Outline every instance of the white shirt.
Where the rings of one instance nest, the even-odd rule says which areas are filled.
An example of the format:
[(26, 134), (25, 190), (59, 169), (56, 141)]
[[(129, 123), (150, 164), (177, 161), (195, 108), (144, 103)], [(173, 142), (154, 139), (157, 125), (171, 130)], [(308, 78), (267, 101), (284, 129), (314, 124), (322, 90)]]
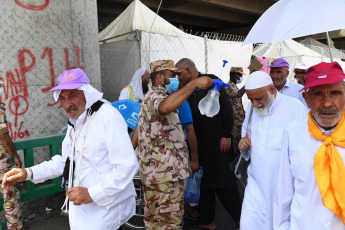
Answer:
[[(323, 205), (322, 200), (316, 180), (313, 166), (314, 164), (314, 157), (317, 151), (323, 142), (314, 138), (309, 135), (308, 129), (307, 118), (303, 121), (296, 121), (288, 124), (284, 133), (281, 164), (280, 168), (278, 184), (277, 195), (274, 206), (274, 221), (275, 229), (284, 230), (282, 229), (301, 230), (309, 229), (316, 230), (345, 230), (345, 224), (331, 211)], [(338, 146), (336, 147), (345, 163), (345, 149)], [(341, 183), (345, 183), (345, 179)]]
[(124, 88), (120, 91), (119, 100), (131, 99), (130, 91), (129, 91), (127, 87)]
[(286, 82), (284, 86), (279, 92), (285, 95), (299, 99), (303, 104), (307, 107), (306, 103), (303, 97), (303, 91), (300, 92), (300, 91), (304, 86), (299, 84), (287, 81)]
[[(93, 201), (92, 203), (76, 206), (69, 202), (69, 219), (71, 229), (82, 229), (110, 230), (117, 229), (135, 213), (135, 198), (136, 194), (132, 180), (138, 169), (138, 163), (127, 130), (127, 126), (123, 118), (119, 112), (108, 103), (106, 102), (100, 108), (90, 119), (88, 130), (85, 136), (84, 149), (81, 167), (79, 168), (79, 161), (82, 148), (86, 125), (82, 125), (86, 116), (86, 110), (74, 123), (77, 136), (76, 140), (75, 167), (73, 185), (75, 185), (78, 172), (80, 170), (80, 187), (86, 187)], [(58, 155), (53, 157), (50, 161), (46, 161), (36, 166), (32, 167), (34, 179), (33, 182), (38, 183), (45, 180), (61, 176), (64, 168), (67, 157), (71, 155), (72, 151), (72, 145), (70, 136), (74, 137), (74, 130), (70, 125), (62, 144), (62, 156)]]
[[(267, 115), (263, 116), (258, 115), (254, 109), (249, 129), (249, 136), (251, 140), (251, 162), (248, 168), (248, 183), (245, 191), (244, 200), (242, 205), (242, 209), (240, 225), (241, 230), (250, 230), (257, 229), (268, 230), (273, 229), (273, 206), (274, 196), (276, 192), (276, 185), (278, 178), (279, 166), (281, 151), (283, 127), (289, 122), (296, 119), (301, 119), (307, 116), (307, 109), (299, 100), (278, 93)], [(249, 113), (247, 112), (242, 128), (242, 136), (245, 136)], [(251, 102), (246, 110), (250, 111)]]

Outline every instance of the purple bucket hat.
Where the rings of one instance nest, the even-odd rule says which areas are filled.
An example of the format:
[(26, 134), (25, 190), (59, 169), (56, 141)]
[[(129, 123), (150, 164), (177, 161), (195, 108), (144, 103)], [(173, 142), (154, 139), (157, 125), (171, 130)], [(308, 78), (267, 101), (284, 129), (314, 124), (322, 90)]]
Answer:
[(270, 65), (269, 67), (271, 68), (274, 67), (272, 68), (277, 67), (285, 67), (289, 68), (289, 63), (283, 58), (280, 58), (273, 60)]
[(67, 70), (62, 73), (58, 78), (58, 80), (59, 84), (55, 87), (49, 90), (49, 91), (62, 90), (67, 90), (76, 89), (80, 87), (84, 84), (90, 84), (90, 81), (85, 72), (79, 68), (74, 69), (68, 70)]

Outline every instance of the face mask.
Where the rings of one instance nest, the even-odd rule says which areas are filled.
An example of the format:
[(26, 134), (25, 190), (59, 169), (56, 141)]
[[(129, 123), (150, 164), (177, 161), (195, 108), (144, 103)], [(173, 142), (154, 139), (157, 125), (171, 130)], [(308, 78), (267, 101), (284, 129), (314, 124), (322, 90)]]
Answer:
[(240, 79), (236, 79), (236, 84), (240, 84), (242, 82), (243, 78), (244, 77), (240, 77)]
[(0, 87), (0, 96), (2, 96), (4, 90), (3, 87)]
[(172, 93), (176, 91), (177, 91), (179, 84), (179, 82), (177, 78), (170, 78), (169, 81), (170, 79), (170, 84), (166, 85), (167, 90), (171, 93)]

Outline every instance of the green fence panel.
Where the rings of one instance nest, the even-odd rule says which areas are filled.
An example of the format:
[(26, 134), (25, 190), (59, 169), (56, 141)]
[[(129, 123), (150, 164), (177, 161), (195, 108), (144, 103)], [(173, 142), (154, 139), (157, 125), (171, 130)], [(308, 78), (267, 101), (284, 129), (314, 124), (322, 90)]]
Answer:
[[(23, 140), (14, 142), (17, 151), (19, 150), (23, 150), (24, 156), (25, 167), (30, 167), (34, 165), (34, 148), (40, 147), (49, 146), (50, 157), (53, 157), (55, 155), (60, 154), (59, 148), (63, 140), (65, 135), (57, 135), (55, 136), (50, 136), (42, 138), (32, 139)], [(36, 185), (30, 181), (26, 181), (26, 189), (21, 191), (20, 192), (21, 200), (24, 201), (44, 196), (63, 191), (63, 190), (60, 186), (61, 178), (60, 177), (51, 180), (51, 183), (42, 185)], [(3, 197), (0, 200), (0, 209), (3, 210)], [(1, 224), (0, 227), (1, 230)]]

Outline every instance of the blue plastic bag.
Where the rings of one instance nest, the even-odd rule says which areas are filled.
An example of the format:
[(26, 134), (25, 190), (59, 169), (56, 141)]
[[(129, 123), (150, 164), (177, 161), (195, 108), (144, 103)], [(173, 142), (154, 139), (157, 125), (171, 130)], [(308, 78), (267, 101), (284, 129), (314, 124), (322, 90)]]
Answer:
[(184, 199), (191, 203), (198, 203), (200, 198), (200, 187), (203, 173), (202, 166), (200, 166), (200, 168), (194, 173), (190, 174), (190, 175), (188, 178), (184, 191)]

